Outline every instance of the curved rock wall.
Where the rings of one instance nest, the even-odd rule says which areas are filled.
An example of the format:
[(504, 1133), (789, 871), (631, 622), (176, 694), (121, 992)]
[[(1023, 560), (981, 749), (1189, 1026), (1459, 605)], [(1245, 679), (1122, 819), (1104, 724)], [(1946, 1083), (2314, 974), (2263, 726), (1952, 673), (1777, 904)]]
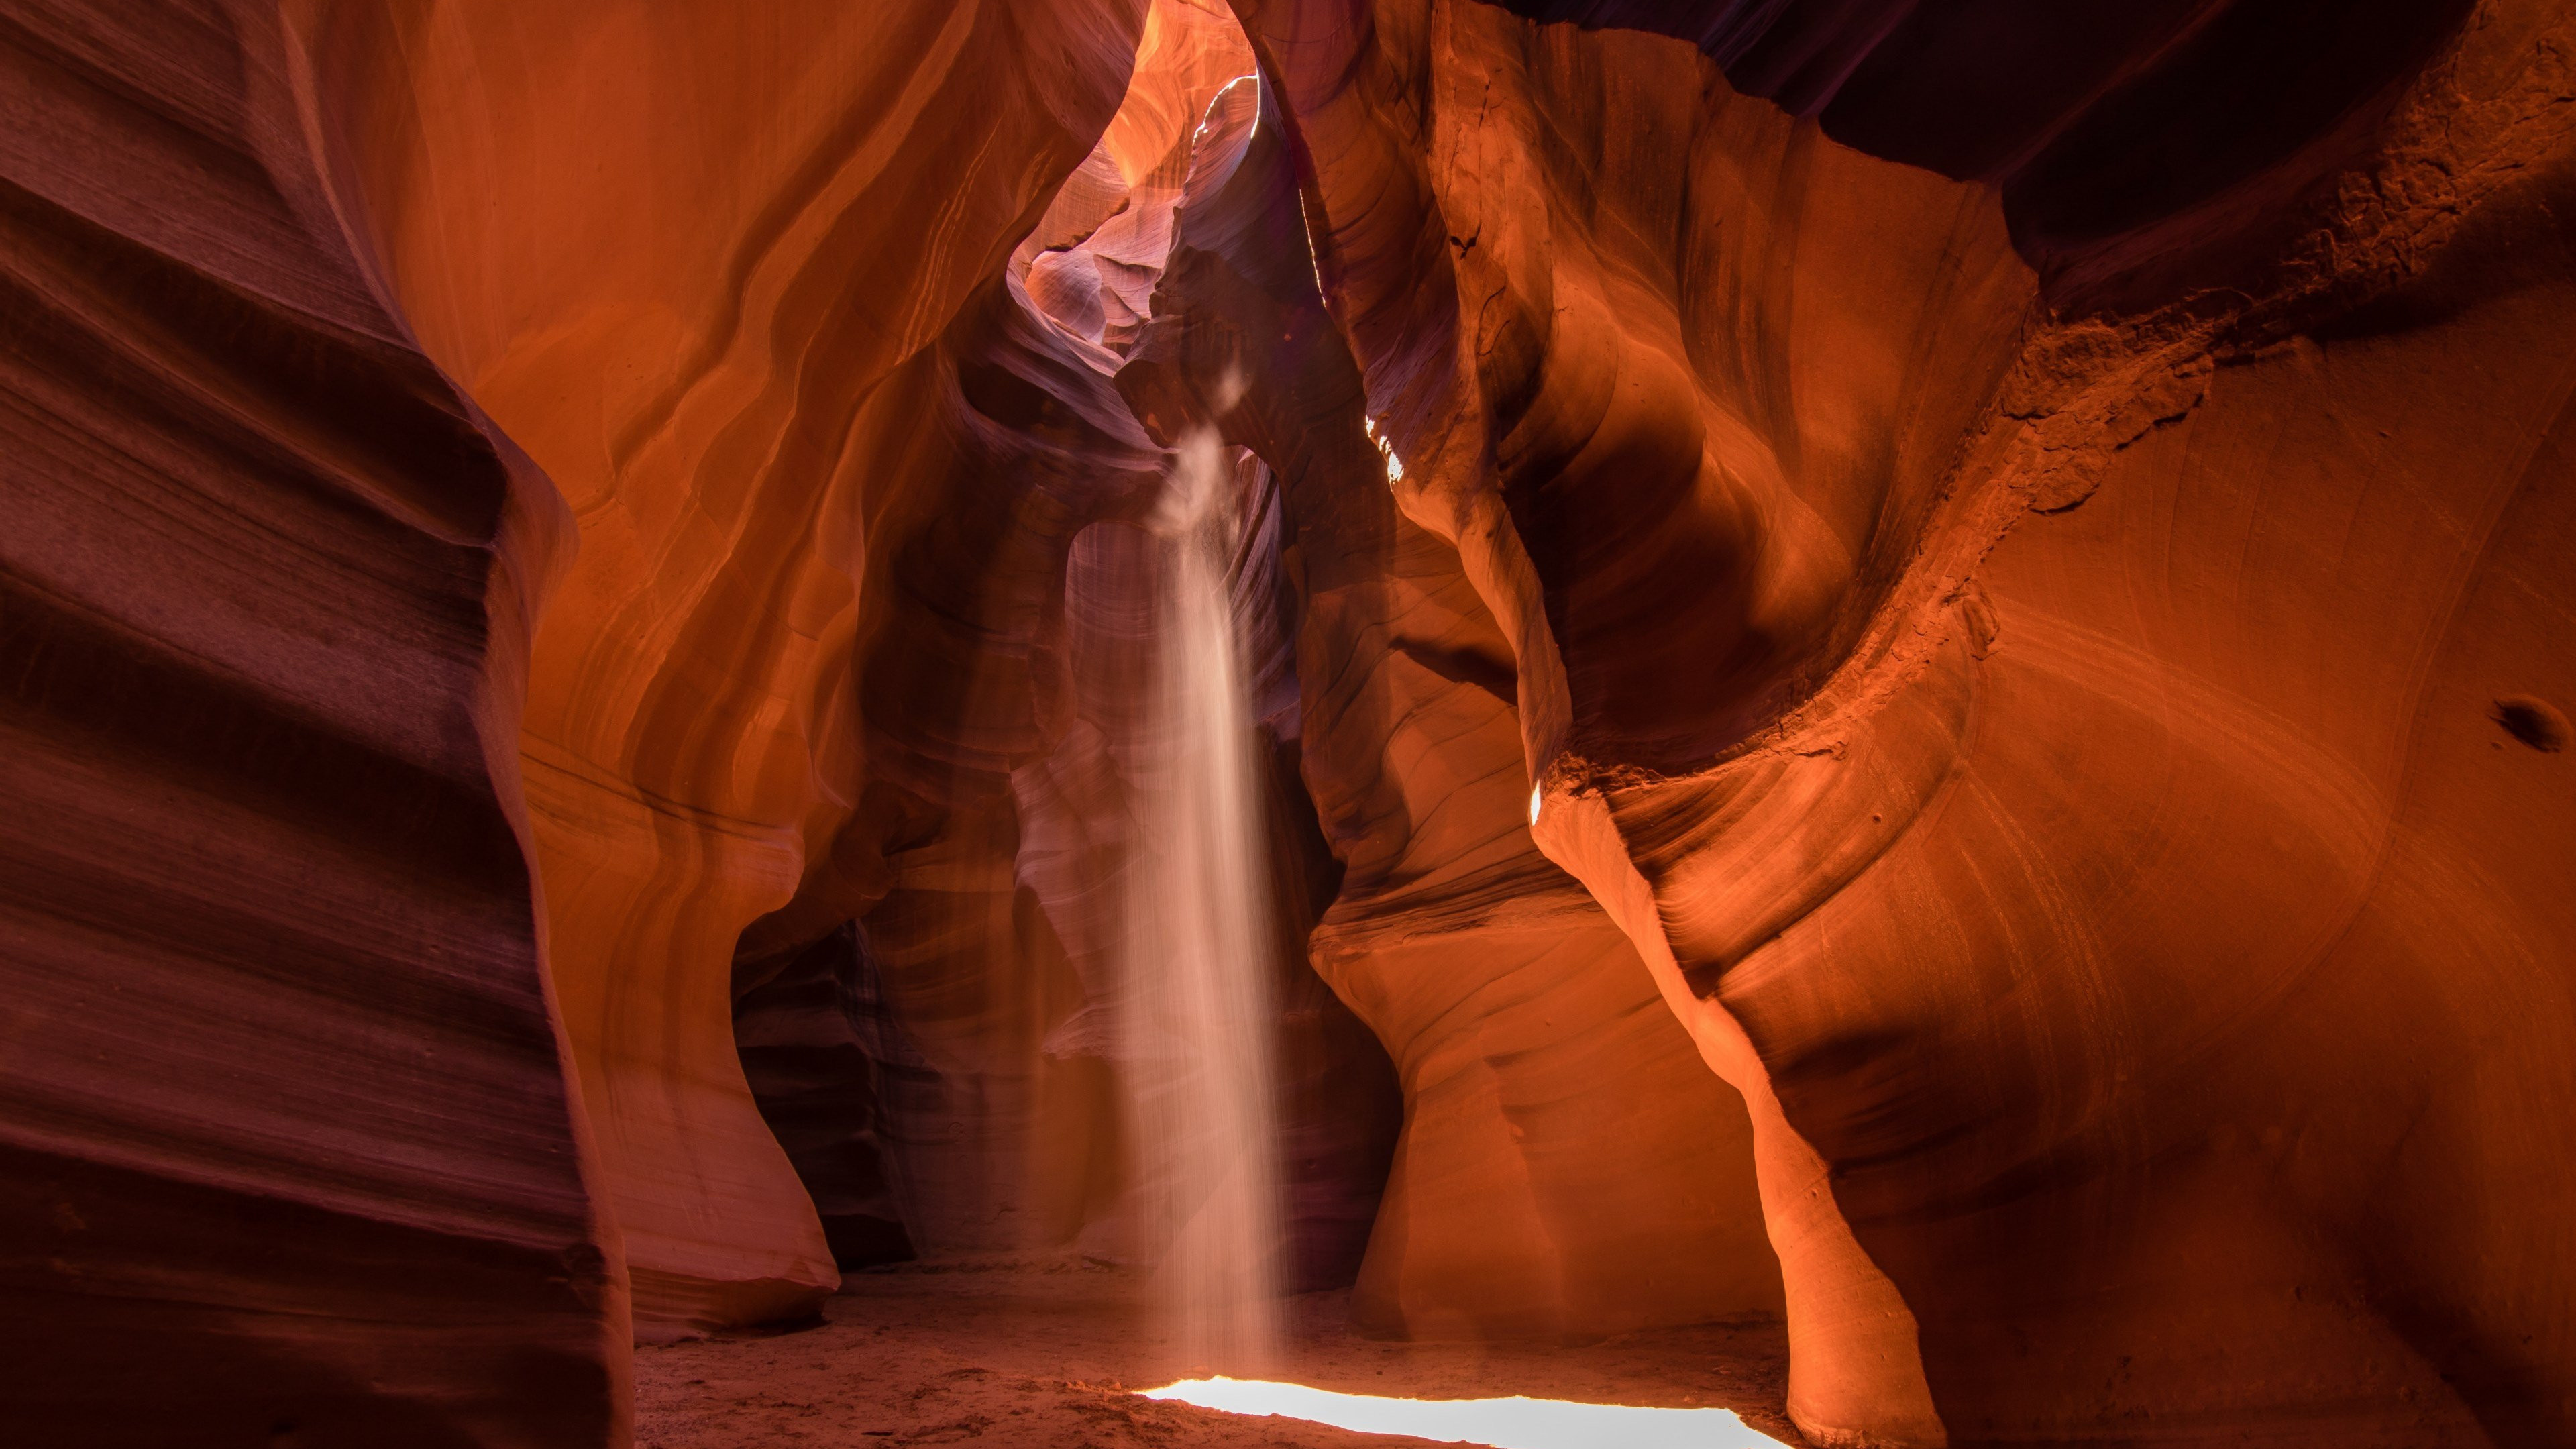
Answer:
[(1389, 462), (1371, 442), (1357, 368), (1323, 309), (1304, 251), (1291, 143), (1275, 110), (1224, 190), (1183, 210), (1179, 251), (1155, 299), (1157, 317), (1119, 381), (1148, 424), (1170, 432), (1204, 417), (1278, 469), (1302, 621), (1297, 641), (1304, 779), (1344, 874), (1310, 941), (1316, 969), (1394, 1053), (1405, 1089), (1405, 1130), (1355, 1293), (1354, 1312), (1373, 1330), (1418, 1337), (1580, 1337), (1779, 1310), (1777, 1271), (1761, 1234), (1742, 1102), (1701, 1069), (1618, 927), (1530, 841), (1510, 653), (1447, 543), (1403, 517), (1390, 491)]
[[(1134, 1167), (1120, 1135), (1124, 1087), (1112, 1017), (1124, 859), (1134, 835), (1129, 782), (1148, 722), (1137, 713), (1153, 635), (1154, 555), (1134, 526), (1161, 488), (1165, 460), (1108, 381), (1147, 316), (1183, 196), (1231, 164), (1251, 126), (1251, 86), (1225, 91), (1252, 64), (1239, 29), (1223, 12), (1178, 5), (1157, 11), (1122, 115), (1015, 256), (941, 339), (863, 410), (854, 446), (873, 459), (864, 530), (871, 551), (854, 667), (867, 775), (861, 797), (790, 903), (745, 935), (747, 953), (861, 914), (891, 1009), (923, 1060), (919, 1088), (897, 1106), (890, 1136), (913, 1238), (927, 1256), (1153, 1259), (1159, 1248), (1134, 1239)], [(1301, 965), (1280, 981), (1290, 1222), (1304, 1282), (1345, 1281), (1376, 1197), (1391, 1097), (1378, 1048)], [(1295, 680), (1286, 663), (1273, 540), (1256, 529), (1237, 588), (1273, 749), (1293, 762)], [(1281, 930), (1295, 962), (1329, 881), (1318, 882), (1294, 777), (1272, 800)]]
[(624, 1280), (615, 1230), (593, 1210), (585, 1126), (551, 1008), (515, 758), (532, 611), (570, 523), (544, 478), (418, 342), (332, 168), (298, 39), (272, 5), (30, 6), (0, 22), (0, 662), (0, 1235), (0, 1418), (20, 1443), (107, 1445), (333, 1443), (545, 1446), (623, 1441), (627, 1408)]
[(1093, 4), (531, 7), (466, 5), (336, 11), (318, 35), (393, 279), (430, 350), (549, 472), (578, 520), (579, 550), (536, 632), (523, 743), (553, 969), (629, 1254), (644, 1332), (775, 1317), (813, 1304), (836, 1280), (816, 1217), (747, 1094), (729, 1030), (730, 961), (742, 929), (795, 891), (809, 840), (826, 839), (855, 796), (850, 658), (864, 548), (859, 497), (872, 457), (851, 439), (862, 409), (998, 268), (1118, 106), (1145, 17), (1142, 0)]
[[(618, 1444), (629, 1319), (645, 1335), (807, 1312), (836, 1279), (820, 1198), (851, 1250), (1127, 1255), (1116, 1061), (1097, 1035), (1150, 574), (1128, 544), (1180, 426), (1220, 424), (1260, 520), (1235, 599), (1258, 650), (1282, 909), (1286, 1139), (1304, 1282), (1358, 1277), (1356, 1312), (1395, 1334), (1581, 1336), (1786, 1306), (1795, 1417), (1823, 1444), (2529, 1445), (2576, 1441), (2576, 1095), (2569, 759), (2576, 31), (2541, 0), (2162, 0), (2120, 9), (1884, 0), (1236, 0), (977, 4), (46, 3), (0, 20), (0, 790), (0, 1159), (9, 1426), (51, 1443)], [(811, 1197), (752, 1103), (735, 1026), (796, 1149)], [(865, 970), (799, 955), (865, 916)]]
[(855, 923), (778, 959), (737, 961), (736, 980), (755, 976), (758, 983), (738, 991), (732, 1016), (734, 1038), (752, 1098), (812, 1201), (836, 1267), (846, 1270), (911, 1259), (916, 1255), (899, 1198), (897, 1171), (888, 1140), (890, 1101), (903, 1093), (906, 1062), (884, 1042), (868, 1007), (875, 967)]
[[(2569, 1433), (2569, 1260), (2557, 1241), (2570, 1183), (2555, 1153), (2576, 1096), (2546, 1043), (2567, 1038), (2574, 940), (2510, 859), (2565, 828), (2568, 780), (2554, 765), (2560, 583), (2535, 562), (2564, 549), (2559, 294), (2571, 272), (2551, 201), (2567, 168), (2566, 36), (2548, 7), (2418, 8), (2365, 36), (2304, 31), (2284, 7), (2178, 6), (2086, 33), (2005, 7), (1710, 7), (1684, 26), (1671, 7), (1551, 6), (1548, 25), (1477, 3), (1241, 6), (1296, 127), (1322, 278), (1405, 476), (1396, 497), (1459, 554), (1516, 657), (1525, 778), (1541, 785), (1537, 841), (1620, 920), (1712, 1066), (1746, 1094), (1792, 1321), (1792, 1412), (1824, 1442), (2548, 1443)], [(2251, 67), (2272, 84), (2232, 140), (2191, 114)], [(1998, 36), (2089, 77), (2065, 95), (2024, 95)], [(1819, 125), (1746, 99), (1737, 87), (1787, 95)], [(2160, 184), (2106, 197), (2123, 166)]]
[(2339, 169), (2366, 162), (2377, 131), (2421, 67), (2479, 7), (2473, 0), (2359, 0), (2330, 8), (2275, 0), (2148, 0), (2108, 9), (2005, 1), (1930, 7), (1894, 0), (1499, 0), (1505, 9), (1535, 19), (1666, 35), (1692, 43), (1715, 61), (1732, 89), (1817, 121), (1824, 136), (1869, 154), (1993, 187), (2016, 242), (2056, 306), (2078, 310), (2154, 308), (2190, 291), (2225, 285), (2270, 286), (2269, 259), (2304, 223), (2280, 202), (2332, 187)]

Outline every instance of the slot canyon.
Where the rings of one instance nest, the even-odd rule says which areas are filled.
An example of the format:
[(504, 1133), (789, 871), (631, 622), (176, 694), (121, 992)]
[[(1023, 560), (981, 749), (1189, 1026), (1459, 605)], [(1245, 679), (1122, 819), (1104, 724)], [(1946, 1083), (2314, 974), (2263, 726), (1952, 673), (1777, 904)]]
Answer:
[(1759, 1442), (1841, 1449), (2576, 1449), (2576, 4), (2504, 0), (0, 0), (0, 1443), (32, 1449), (749, 1449), (753, 1446), (1420, 1445), (1500, 1430), (1373, 1432), (1141, 1393), (1221, 1377), (1420, 1402), (1520, 1398), (1709, 1412)]

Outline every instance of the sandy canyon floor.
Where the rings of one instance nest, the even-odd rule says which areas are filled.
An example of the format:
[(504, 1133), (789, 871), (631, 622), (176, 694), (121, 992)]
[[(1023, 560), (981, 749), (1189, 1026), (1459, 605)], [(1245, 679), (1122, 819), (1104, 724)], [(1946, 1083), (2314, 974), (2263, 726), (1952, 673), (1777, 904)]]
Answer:
[[(1125, 1446), (1292, 1446), (1296, 1449), (1398, 1449), (1430, 1441), (1354, 1433), (1293, 1419), (1245, 1417), (1137, 1397), (1131, 1392), (1189, 1376), (1170, 1342), (1153, 1331), (1135, 1280), (1109, 1272), (1009, 1269), (853, 1273), (819, 1325), (781, 1332), (718, 1337), (638, 1350), (638, 1444), (644, 1449), (752, 1449), (967, 1444), (1009, 1449), (1121, 1449)], [(1581, 1346), (1373, 1342), (1349, 1327), (1346, 1292), (1295, 1298), (1282, 1360), (1266, 1376), (1344, 1392), (1426, 1398), (1527, 1396), (1601, 1403), (1726, 1408), (1787, 1444), (1806, 1444), (1785, 1419), (1786, 1334), (1778, 1323), (1724, 1324), (1633, 1334)], [(1220, 1370), (1251, 1377), (1249, 1366), (1219, 1365)]]

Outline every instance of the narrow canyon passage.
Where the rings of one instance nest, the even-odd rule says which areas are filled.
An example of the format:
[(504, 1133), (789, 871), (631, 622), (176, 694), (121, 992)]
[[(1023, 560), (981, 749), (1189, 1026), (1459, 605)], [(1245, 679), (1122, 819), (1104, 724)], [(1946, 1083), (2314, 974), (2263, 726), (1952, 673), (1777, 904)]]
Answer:
[[(2576, 14), (2563, 0), (0, 0), (0, 1440), (42, 1446), (1362, 1445), (1426, 1442), (1200, 1405), (1212, 1375), (1390, 1401), (1566, 1399), (1698, 1445), (2576, 1449)], [(1556, 1410), (1504, 1406), (1453, 1438), (1524, 1449)]]

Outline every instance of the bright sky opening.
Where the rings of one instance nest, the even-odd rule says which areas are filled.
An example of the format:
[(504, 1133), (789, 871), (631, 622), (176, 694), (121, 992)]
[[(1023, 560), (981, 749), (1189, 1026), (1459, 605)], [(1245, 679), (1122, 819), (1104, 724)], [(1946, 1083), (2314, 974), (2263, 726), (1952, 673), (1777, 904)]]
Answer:
[(1520, 1397), (1465, 1400), (1425, 1400), (1336, 1393), (1296, 1384), (1219, 1377), (1186, 1381), (1143, 1392), (1145, 1396), (1247, 1415), (1280, 1415), (1356, 1431), (1489, 1446), (1493, 1449), (1776, 1449), (1782, 1442), (1745, 1425), (1733, 1412), (1714, 1408), (1683, 1409), (1585, 1403)]

